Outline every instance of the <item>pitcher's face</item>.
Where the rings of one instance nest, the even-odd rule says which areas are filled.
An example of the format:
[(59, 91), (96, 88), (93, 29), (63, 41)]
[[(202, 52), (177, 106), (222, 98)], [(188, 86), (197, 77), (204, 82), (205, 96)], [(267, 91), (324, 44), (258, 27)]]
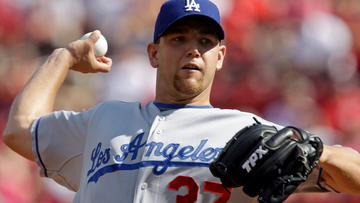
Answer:
[(216, 71), (221, 69), (225, 52), (225, 46), (220, 45), (216, 32), (210, 27), (204, 23), (197, 21), (185, 21), (176, 23), (172, 26), (161, 36), (158, 44), (153, 44), (156, 48), (155, 63), (151, 62), (152, 66), (158, 68), (157, 79), (157, 94), (168, 94), (184, 100), (204, 94), (210, 94), (211, 87)]

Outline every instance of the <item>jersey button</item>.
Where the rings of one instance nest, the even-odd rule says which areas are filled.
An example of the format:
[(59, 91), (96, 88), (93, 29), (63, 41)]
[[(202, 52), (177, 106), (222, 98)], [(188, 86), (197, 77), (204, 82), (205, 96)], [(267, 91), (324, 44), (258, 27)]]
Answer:
[(157, 134), (161, 134), (162, 132), (162, 130), (161, 129), (157, 129), (156, 132)]
[(143, 183), (141, 186), (141, 189), (144, 190), (148, 187), (148, 184), (147, 183)]

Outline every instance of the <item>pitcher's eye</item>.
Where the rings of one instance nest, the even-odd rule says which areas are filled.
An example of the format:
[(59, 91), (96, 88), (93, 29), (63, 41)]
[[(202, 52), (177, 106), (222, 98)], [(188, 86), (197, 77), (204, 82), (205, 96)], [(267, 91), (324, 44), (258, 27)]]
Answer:
[(212, 41), (206, 38), (204, 38), (200, 41), (202, 41), (202, 43), (207, 44), (211, 43)]
[(185, 38), (183, 37), (178, 37), (174, 38), (174, 41), (179, 42), (181, 42), (185, 40)]

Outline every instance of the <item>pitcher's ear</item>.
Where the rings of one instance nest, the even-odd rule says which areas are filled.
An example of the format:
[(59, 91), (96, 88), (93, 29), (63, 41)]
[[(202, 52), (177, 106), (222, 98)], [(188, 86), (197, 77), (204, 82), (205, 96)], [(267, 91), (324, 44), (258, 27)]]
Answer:
[(158, 51), (158, 44), (152, 43), (153, 42), (149, 43), (147, 47), (147, 51), (150, 63), (152, 67), (157, 68), (159, 66), (158, 61), (157, 55)]
[(220, 70), (222, 68), (224, 60), (226, 53), (226, 46), (224, 45), (220, 45), (219, 49), (218, 58), (217, 66), (217, 70)]

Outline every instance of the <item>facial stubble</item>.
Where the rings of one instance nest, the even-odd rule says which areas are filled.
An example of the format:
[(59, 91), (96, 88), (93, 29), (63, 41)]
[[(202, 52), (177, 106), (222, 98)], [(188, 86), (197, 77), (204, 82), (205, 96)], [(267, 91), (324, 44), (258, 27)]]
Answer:
[(195, 95), (200, 93), (203, 89), (203, 84), (204, 78), (202, 77), (196, 80), (196, 82), (188, 81), (186, 80), (188, 79), (184, 79), (177, 75), (174, 76), (173, 85), (174, 87), (178, 92), (189, 95)]

